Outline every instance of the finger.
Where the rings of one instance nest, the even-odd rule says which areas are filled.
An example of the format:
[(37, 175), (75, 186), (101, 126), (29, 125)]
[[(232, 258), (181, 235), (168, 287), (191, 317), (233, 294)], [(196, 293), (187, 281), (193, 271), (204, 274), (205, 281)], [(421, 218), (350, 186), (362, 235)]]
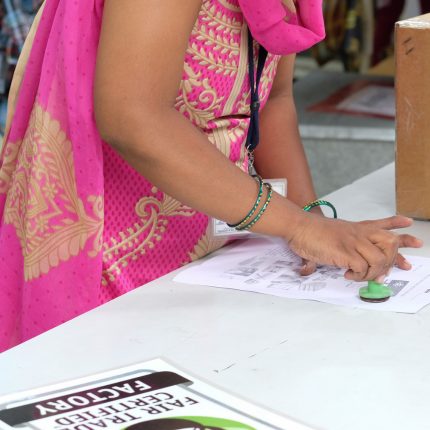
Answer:
[(384, 254), (386, 258), (385, 264), (381, 271), (377, 277), (375, 277), (375, 281), (379, 283), (383, 283), (384, 279), (390, 273), (392, 268), (396, 262), (397, 258), (398, 249), (400, 240), (398, 234), (394, 232), (389, 231), (377, 230), (374, 234), (370, 236), (370, 241), (379, 248)]
[(360, 222), (360, 224), (374, 227), (385, 230), (389, 230), (409, 227), (414, 223), (413, 219), (405, 217), (398, 216), (394, 216), (389, 218), (374, 220), (369, 220)]
[(397, 258), (396, 264), (400, 269), (405, 270), (411, 270), (412, 268), (412, 264), (407, 260), (406, 260), (404, 256), (398, 253)]
[(424, 242), (421, 240), (413, 236), (406, 234), (402, 234), (404, 235), (399, 235), (399, 247), (402, 248), (420, 248), (423, 246)]
[[(345, 279), (355, 281), (354, 277), (354, 273), (352, 269), (349, 269), (345, 272), (344, 277)], [(357, 281), (355, 282), (359, 282), (361, 281)]]
[(369, 267), (369, 265), (365, 258), (358, 252), (354, 251), (349, 259), (350, 263), (349, 264), (349, 270), (346, 271), (344, 275), (345, 279), (352, 280), (356, 282), (360, 282), (365, 280)]
[(395, 265), (394, 256), (390, 257), (379, 247), (368, 240), (361, 242), (357, 245), (357, 250), (365, 260), (368, 265), (367, 273), (365, 275), (362, 279), (362, 281), (368, 281), (373, 280), (377, 278), (382, 275), (386, 275), (390, 269), (389, 265)]
[(317, 263), (304, 259), (303, 260), (303, 266), (299, 272), (301, 276), (308, 276), (315, 272), (317, 267)]

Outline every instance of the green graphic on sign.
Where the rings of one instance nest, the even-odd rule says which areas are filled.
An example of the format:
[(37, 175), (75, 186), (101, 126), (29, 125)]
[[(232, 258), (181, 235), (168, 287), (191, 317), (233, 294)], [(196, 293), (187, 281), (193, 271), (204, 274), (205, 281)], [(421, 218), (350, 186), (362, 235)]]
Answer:
[(210, 417), (204, 417), (189, 416), (185, 417), (181, 417), (163, 418), (139, 423), (129, 427), (127, 427), (127, 430), (180, 430), (184, 429), (203, 430), (256, 430), (255, 428), (239, 422), (226, 419)]

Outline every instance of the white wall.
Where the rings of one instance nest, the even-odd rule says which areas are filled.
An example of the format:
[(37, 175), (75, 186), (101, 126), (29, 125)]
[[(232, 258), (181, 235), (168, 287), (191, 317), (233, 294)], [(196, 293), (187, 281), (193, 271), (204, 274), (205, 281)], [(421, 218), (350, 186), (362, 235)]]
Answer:
[[(419, 0), (407, 0), (405, 4), (405, 8), (402, 15), (401, 19), (406, 19), (414, 17), (421, 15), (421, 11), (420, 4)], [(398, 0), (394, 0), (392, 1), (396, 1)]]

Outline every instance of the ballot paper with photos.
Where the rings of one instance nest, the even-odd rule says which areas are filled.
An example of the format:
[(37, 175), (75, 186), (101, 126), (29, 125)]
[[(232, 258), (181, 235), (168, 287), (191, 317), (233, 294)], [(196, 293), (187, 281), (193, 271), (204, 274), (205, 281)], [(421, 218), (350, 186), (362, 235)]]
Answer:
[(283, 240), (278, 238), (261, 237), (247, 240), (238, 246), (223, 253), (197, 266), (191, 267), (179, 273), (173, 280), (175, 282), (241, 290), (289, 298), (310, 300), (358, 308), (409, 313), (414, 313), (430, 303), (430, 258), (406, 256), (413, 267), (409, 272), (394, 267), (383, 284), (392, 289), (393, 293), (390, 299), (383, 303), (366, 303), (359, 298), (359, 289), (368, 283), (349, 281), (344, 278), (345, 269), (318, 265), (315, 273), (309, 276), (301, 276), (299, 272), (303, 265), (302, 258), (295, 254)]

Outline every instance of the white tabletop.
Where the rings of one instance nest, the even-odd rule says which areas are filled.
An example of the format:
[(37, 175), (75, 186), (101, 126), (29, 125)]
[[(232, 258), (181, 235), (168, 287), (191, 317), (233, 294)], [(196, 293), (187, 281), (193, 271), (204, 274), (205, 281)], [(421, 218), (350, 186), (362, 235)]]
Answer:
[[(269, 407), (327, 430), (430, 429), (430, 372), (428, 364), (430, 355), (430, 313), (427, 308), (414, 315), (368, 311), (308, 301), (303, 301), (237, 291), (173, 283), (174, 272), (0, 355), (0, 395), (58, 382), (139, 362), (162, 355), (208, 380)], [(326, 197), (337, 207), (340, 217), (352, 220), (386, 217), (394, 214), (394, 166), (390, 165)], [(430, 224), (418, 222), (410, 231), (428, 242), (424, 248), (410, 253), (430, 257)]]

